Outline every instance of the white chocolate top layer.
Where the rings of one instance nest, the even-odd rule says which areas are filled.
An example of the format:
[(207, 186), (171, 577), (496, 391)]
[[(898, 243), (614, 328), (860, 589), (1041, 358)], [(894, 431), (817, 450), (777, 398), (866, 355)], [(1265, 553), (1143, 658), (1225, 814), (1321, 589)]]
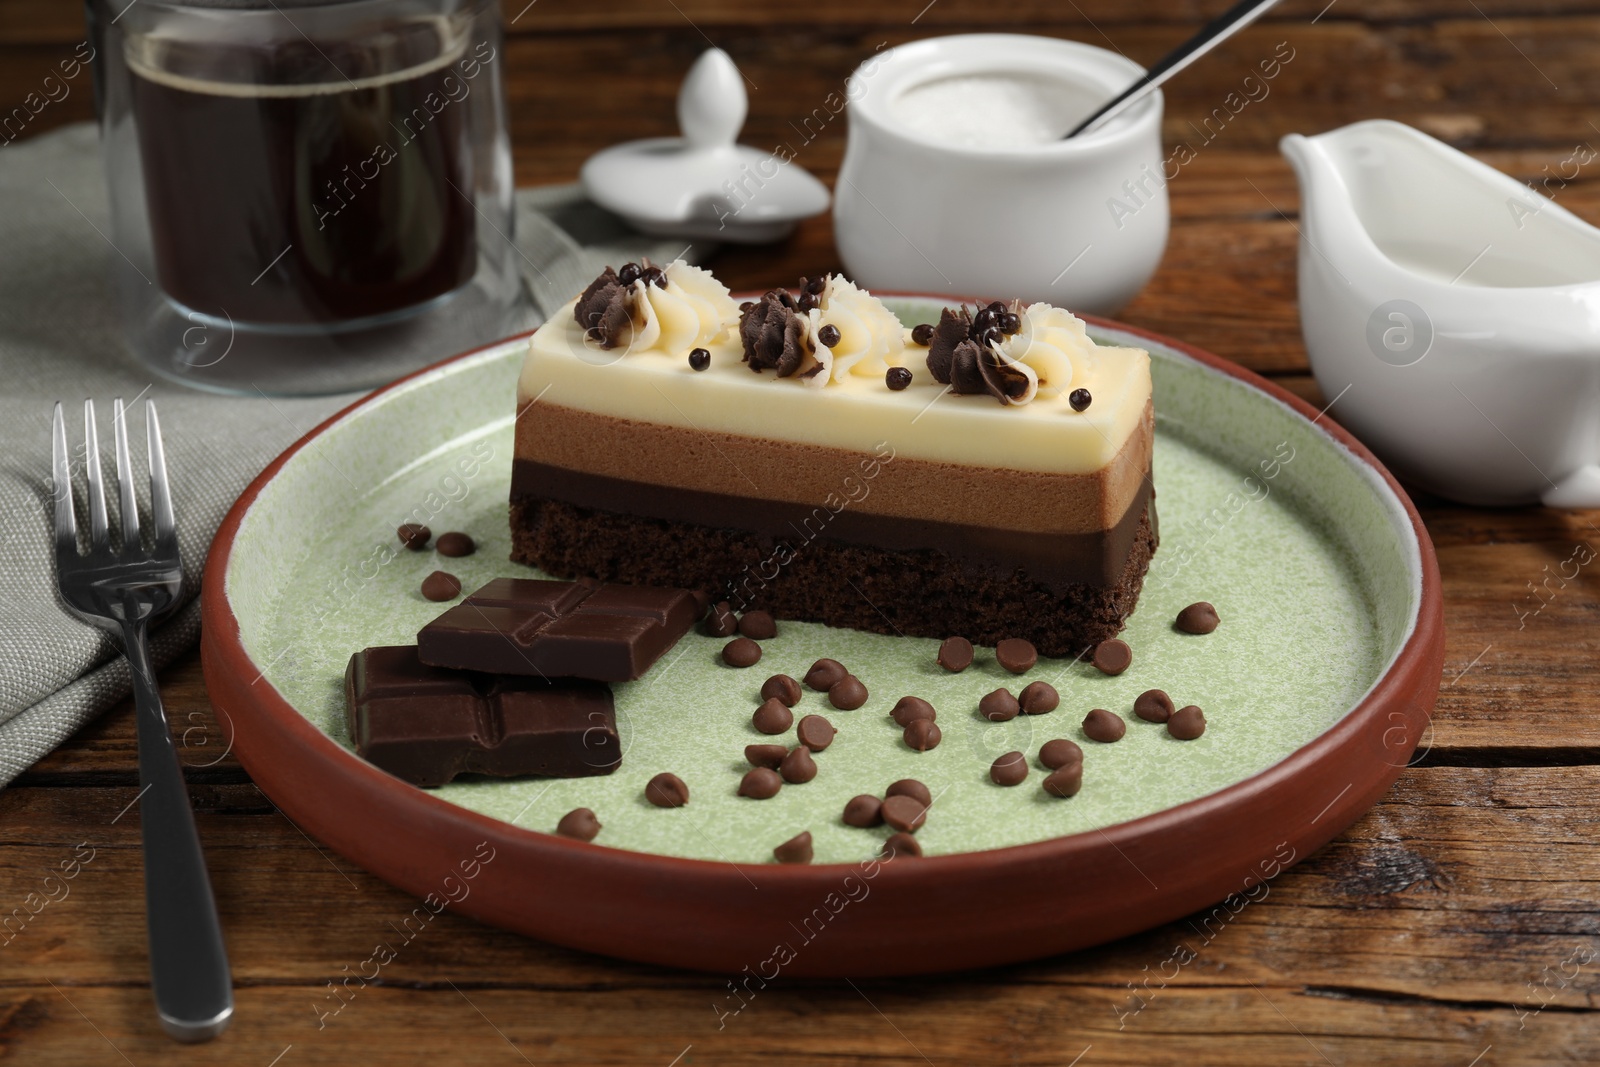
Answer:
[(736, 327), (703, 346), (712, 354), (709, 369), (693, 371), (684, 352), (620, 347), (608, 351), (587, 340), (574, 317), (575, 300), (559, 310), (532, 336), (519, 383), (519, 407), (534, 402), (643, 422), (868, 452), (886, 440), (901, 455), (954, 465), (1088, 475), (1108, 465), (1140, 425), (1152, 392), (1148, 356), (1144, 349), (1088, 345), (1072, 353), (1071, 389), (1089, 389), (1093, 401), (1083, 413), (1072, 410), (1065, 387), (1043, 390), (1027, 404), (1007, 405), (988, 395), (956, 395), (935, 381), (923, 362), (927, 349), (906, 339), (902, 363), (913, 372), (913, 383), (902, 391), (889, 390), (881, 374), (839, 374), (827, 388), (808, 387), (800, 377), (778, 378), (773, 371), (754, 373), (744, 361)]

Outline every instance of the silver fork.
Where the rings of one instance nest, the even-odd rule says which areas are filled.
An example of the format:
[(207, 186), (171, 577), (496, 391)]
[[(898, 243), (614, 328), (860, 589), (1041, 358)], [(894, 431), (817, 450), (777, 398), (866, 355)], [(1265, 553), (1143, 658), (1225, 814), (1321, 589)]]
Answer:
[(90, 530), (88, 554), (79, 555), (70, 466), (62, 404), (55, 404), (53, 426), (53, 484), (58, 582), (62, 599), (80, 617), (117, 636), (130, 663), (135, 698), (141, 791), (139, 798), (144, 858), (148, 939), (153, 991), (162, 1026), (179, 1041), (204, 1041), (223, 1032), (233, 1013), (231, 978), (217, 910), (182, 772), (163, 708), (149, 652), (149, 623), (177, 605), (184, 583), (158, 420), (153, 401), (145, 401), (154, 535), (150, 549), (142, 548), (122, 399), (113, 405), (115, 449), (121, 506), (122, 548), (111, 547), (93, 401), (85, 400), (86, 467)]

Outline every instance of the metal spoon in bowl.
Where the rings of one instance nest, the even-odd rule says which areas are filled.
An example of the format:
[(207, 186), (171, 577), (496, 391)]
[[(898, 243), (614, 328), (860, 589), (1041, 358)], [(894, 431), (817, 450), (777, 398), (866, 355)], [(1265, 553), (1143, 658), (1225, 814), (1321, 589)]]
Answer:
[(1101, 126), (1193, 63), (1216, 46), (1253, 21), (1276, 4), (1279, 0), (1241, 0), (1225, 12), (1210, 21), (1198, 32), (1151, 67), (1147, 73), (1064, 135), (1065, 140)]

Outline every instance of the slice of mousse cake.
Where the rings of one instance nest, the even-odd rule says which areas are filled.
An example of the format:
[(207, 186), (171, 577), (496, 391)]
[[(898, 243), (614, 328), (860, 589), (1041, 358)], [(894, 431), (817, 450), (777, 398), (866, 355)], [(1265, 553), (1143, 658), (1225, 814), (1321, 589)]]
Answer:
[(707, 271), (677, 261), (663, 268), (630, 264), (606, 272), (532, 336), (519, 384), (511, 506), (513, 557), (556, 576), (699, 589), (741, 611), (760, 607), (779, 617), (892, 634), (939, 638), (957, 634), (991, 646), (1006, 637), (1026, 638), (1044, 655), (1075, 655), (1118, 632), (1135, 605), (1157, 538), (1150, 472), (1154, 424), (1148, 353), (1140, 349), (1096, 345), (1075, 315), (1043, 303), (945, 309), (939, 322), (908, 330), (880, 300), (837, 275), (802, 282), (799, 295), (776, 289), (739, 306)]

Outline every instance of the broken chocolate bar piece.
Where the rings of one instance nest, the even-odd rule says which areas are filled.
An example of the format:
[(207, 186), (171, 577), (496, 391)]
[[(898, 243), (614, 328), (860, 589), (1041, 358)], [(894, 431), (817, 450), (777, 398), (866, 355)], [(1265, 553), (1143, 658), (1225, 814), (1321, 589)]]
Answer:
[(422, 664), (414, 646), (372, 647), (352, 655), (345, 678), (350, 736), (358, 754), (387, 772), (421, 787), (440, 786), (462, 773), (478, 773), (504, 777), (523, 775), (580, 777), (610, 774), (620, 764), (621, 752), (610, 688), (601, 682), (489, 676), (442, 669)]
[(501, 578), (491, 581), (423, 628), (418, 635), (418, 652), (422, 662), (437, 666), (491, 673), (583, 678), (602, 681), (636, 680), (694, 624), (697, 614), (693, 595), (687, 590), (580, 582)]

